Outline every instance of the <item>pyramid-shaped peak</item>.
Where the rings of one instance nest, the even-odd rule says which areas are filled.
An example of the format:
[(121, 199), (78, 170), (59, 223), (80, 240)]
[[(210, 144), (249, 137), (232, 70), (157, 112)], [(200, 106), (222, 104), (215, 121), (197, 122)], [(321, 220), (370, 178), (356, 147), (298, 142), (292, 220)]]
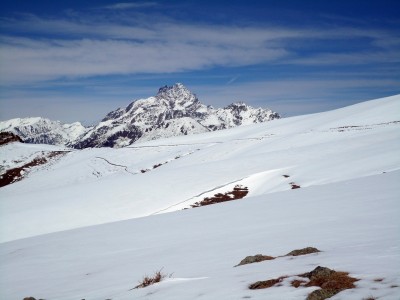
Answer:
[(189, 101), (191, 102), (198, 101), (196, 95), (194, 94), (181, 83), (175, 83), (174, 85), (170, 86), (166, 85), (160, 88), (156, 96), (158, 98), (167, 99), (165, 100), (173, 101), (177, 101), (181, 102), (184, 101), (184, 102)]

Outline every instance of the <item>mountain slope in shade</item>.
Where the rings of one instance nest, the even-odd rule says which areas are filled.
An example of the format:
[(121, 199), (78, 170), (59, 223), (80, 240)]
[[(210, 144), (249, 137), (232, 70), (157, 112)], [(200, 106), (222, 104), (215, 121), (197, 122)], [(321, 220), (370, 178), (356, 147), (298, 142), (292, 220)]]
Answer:
[(81, 123), (77, 122), (70, 124), (63, 124), (58, 121), (54, 121), (44, 118), (36, 117), (34, 118), (17, 118), (0, 122), (0, 132), (10, 132), (19, 136), (25, 143), (58, 145), (65, 145), (75, 143), (77, 139), (85, 133), (89, 128), (84, 127)]
[(145, 99), (141, 99), (131, 103), (124, 109), (120, 108), (111, 112), (96, 126), (85, 134), (73, 147), (79, 148), (96, 147), (119, 147), (131, 144), (139, 140), (143, 141), (182, 135), (188, 135), (230, 128), (242, 125), (265, 122), (280, 117), (277, 113), (261, 108), (256, 109), (243, 103), (235, 103), (223, 108), (218, 109), (202, 104), (196, 96), (181, 84), (177, 84), (160, 88), (156, 96)]

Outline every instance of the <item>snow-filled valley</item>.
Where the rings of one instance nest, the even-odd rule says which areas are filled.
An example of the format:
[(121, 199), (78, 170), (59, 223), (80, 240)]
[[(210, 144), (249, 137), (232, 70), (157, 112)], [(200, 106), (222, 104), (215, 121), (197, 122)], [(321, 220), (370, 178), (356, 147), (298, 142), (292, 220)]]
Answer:
[[(75, 150), (52, 146), (11, 143), (0, 147), (1, 161), (4, 169), (15, 167), (42, 151), (69, 151), (46, 164), (34, 167), (20, 181), (0, 188), (0, 299), (22, 299), (28, 296), (45, 299), (284, 299), (305, 299), (315, 287), (292, 287), (288, 279), (279, 286), (257, 290), (248, 289), (249, 284), (282, 276), (292, 276), (311, 271), (318, 265), (345, 272), (358, 279), (354, 289), (343, 290), (330, 299), (399, 299), (400, 293), (400, 121), (400, 95), (370, 101), (328, 112), (276, 120), (269, 122), (195, 135), (143, 142), (119, 149), (101, 148)], [(190, 208), (193, 204), (216, 194), (229, 192), (237, 185), (247, 187), (249, 192), (243, 199), (199, 208)], [(161, 282), (142, 289), (133, 289), (144, 276), (161, 269), (170, 276)], [(244, 257), (260, 253), (278, 258), (234, 268)], [(282, 256), (291, 251), (308, 246), (316, 247), (323, 252), (296, 257)]]

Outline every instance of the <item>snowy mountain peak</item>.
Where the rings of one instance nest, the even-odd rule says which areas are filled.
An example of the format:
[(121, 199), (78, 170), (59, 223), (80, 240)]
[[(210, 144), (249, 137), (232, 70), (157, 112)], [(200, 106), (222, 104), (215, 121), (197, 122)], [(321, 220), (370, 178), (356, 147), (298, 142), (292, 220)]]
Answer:
[(199, 101), (195, 94), (194, 94), (182, 84), (181, 83), (177, 83), (172, 86), (168, 86), (166, 85), (160, 88), (155, 98), (167, 100), (173, 106), (176, 104), (182, 106), (188, 106), (194, 103), (200, 102)]
[(196, 96), (180, 82), (173, 85), (161, 87), (155, 97), (151, 97), (134, 101), (124, 109), (118, 109), (110, 113), (95, 127), (90, 131), (74, 146), (78, 148), (95, 147), (120, 147), (129, 145), (137, 141), (144, 141), (181, 135), (188, 135), (229, 128), (246, 124), (259, 123), (279, 118), (278, 114), (268, 109), (255, 109), (241, 102), (235, 103), (225, 108), (218, 109), (202, 104)]
[(41, 143), (72, 146), (76, 148), (99, 147), (121, 147), (129, 145), (137, 141), (143, 141), (182, 135), (188, 135), (229, 128), (247, 124), (265, 122), (280, 117), (277, 113), (261, 108), (255, 109), (242, 102), (233, 103), (224, 108), (216, 109), (201, 103), (195, 94), (179, 82), (171, 86), (164, 86), (160, 88), (155, 96), (134, 101), (125, 108), (119, 108), (109, 113), (95, 126), (91, 128), (85, 128), (79, 122), (71, 124), (62, 124), (58, 121), (53, 121), (41, 118), (16, 119), (0, 123), (0, 131), (10, 131), (22, 137), (25, 141), (33, 143)]
[(63, 124), (59, 121), (55, 121), (40, 117), (32, 117), (28, 118), (17, 118), (6, 121), (0, 122), (0, 132), (4, 132), (7, 131), (19, 136), (27, 143), (59, 145), (66, 145), (75, 141), (86, 132), (90, 128), (85, 128), (81, 123), (77, 122), (70, 124)]

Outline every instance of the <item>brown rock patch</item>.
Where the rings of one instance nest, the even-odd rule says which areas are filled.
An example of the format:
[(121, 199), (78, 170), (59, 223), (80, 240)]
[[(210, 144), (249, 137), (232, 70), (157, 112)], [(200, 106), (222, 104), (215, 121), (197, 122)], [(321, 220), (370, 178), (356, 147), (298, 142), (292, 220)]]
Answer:
[(259, 254), (257, 254), (253, 256), (248, 256), (241, 261), (237, 266), (239, 266), (247, 264), (255, 263), (267, 260), (271, 260), (275, 259), (275, 257)]
[(285, 255), (286, 256), (297, 256), (310, 254), (315, 253), (322, 252), (316, 248), (312, 247), (305, 247), (307, 248), (297, 249), (292, 251)]
[(235, 200), (244, 198), (248, 193), (248, 188), (240, 185), (236, 185), (233, 190), (234, 191), (227, 192), (223, 194), (222, 193), (218, 193), (211, 197), (204, 198), (204, 200), (195, 203), (191, 205), (192, 208), (209, 205), (223, 202)]

